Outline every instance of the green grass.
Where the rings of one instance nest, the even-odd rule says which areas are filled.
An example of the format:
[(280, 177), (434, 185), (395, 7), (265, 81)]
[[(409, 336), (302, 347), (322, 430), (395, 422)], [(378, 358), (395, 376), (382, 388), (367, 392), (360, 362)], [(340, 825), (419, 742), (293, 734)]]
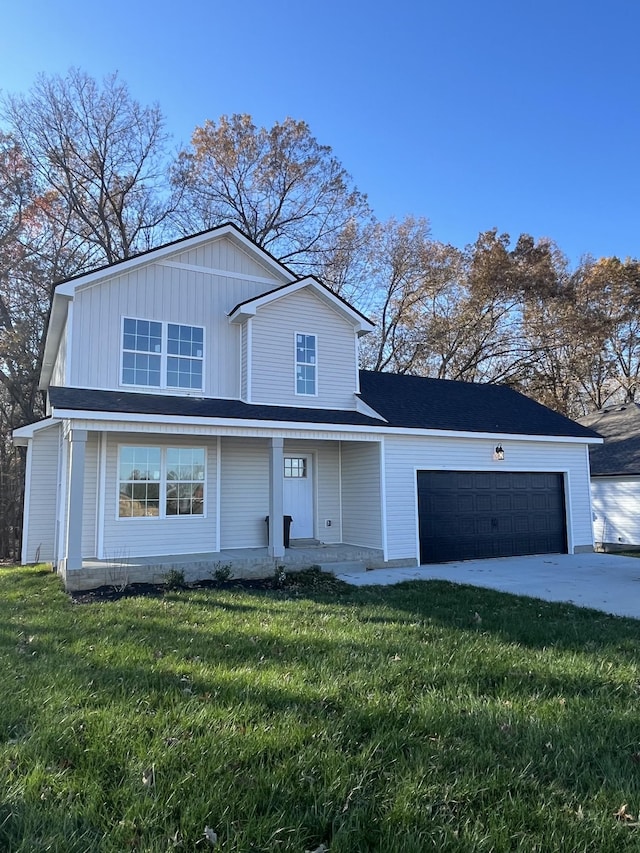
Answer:
[(212, 849), (204, 837), (205, 825), (216, 831), (220, 851), (314, 851), (324, 845), (331, 853), (457, 851), (619, 852), (640, 850), (640, 827), (614, 816), (623, 804), (635, 819), (640, 811), (640, 623), (579, 609), (438, 582), (413, 583), (391, 588), (354, 589), (311, 575), (308, 582), (269, 592), (181, 590), (160, 597), (81, 605), (69, 601), (54, 576), (37, 568), (0, 569), (0, 850), (12, 853), (99, 853), (197, 851)]

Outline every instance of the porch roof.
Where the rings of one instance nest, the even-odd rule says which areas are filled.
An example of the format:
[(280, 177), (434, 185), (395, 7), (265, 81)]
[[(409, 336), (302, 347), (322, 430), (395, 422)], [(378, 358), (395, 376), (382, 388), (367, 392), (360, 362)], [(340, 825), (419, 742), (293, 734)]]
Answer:
[(130, 414), (179, 416), (189, 418), (233, 419), (340, 425), (372, 426), (381, 427), (381, 420), (356, 411), (249, 404), (236, 400), (177, 396), (50, 386), (49, 397), (53, 410), (74, 410)]

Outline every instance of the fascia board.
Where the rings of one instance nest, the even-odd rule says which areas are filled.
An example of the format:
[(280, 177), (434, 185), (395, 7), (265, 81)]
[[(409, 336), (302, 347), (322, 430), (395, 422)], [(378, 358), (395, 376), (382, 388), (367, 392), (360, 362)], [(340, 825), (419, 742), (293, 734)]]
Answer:
[(12, 440), (15, 446), (25, 446), (35, 433), (43, 429), (56, 425), (61, 421), (57, 418), (49, 418), (21, 427), (17, 428), (12, 431)]
[(158, 415), (65, 409), (54, 409), (54, 417), (58, 419), (73, 419), (89, 421), (129, 421), (133, 423), (184, 426), (198, 426), (240, 428), (291, 429), (295, 430), (335, 432), (372, 433), (390, 436), (417, 436), (447, 438), (481, 439), (495, 441), (519, 441), (549, 443), (584, 444), (595, 444), (602, 443), (603, 439), (562, 436), (552, 436), (524, 435), (494, 432), (463, 432), (369, 425), (332, 424), (311, 422), (195, 417), (188, 417), (176, 415)]
[(71, 297), (56, 292), (53, 297), (51, 311), (48, 323), (40, 377), (38, 389), (42, 391), (46, 390), (50, 382), (62, 335), (67, 320), (68, 308)]

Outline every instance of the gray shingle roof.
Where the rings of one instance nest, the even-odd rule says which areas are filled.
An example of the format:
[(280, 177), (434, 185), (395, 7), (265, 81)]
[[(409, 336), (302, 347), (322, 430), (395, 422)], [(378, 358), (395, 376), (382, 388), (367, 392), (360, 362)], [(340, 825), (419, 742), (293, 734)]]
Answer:
[(598, 436), (592, 431), (504, 385), (472, 383), (366, 371), (360, 371), (361, 395), (364, 401), (394, 426), (475, 432), (593, 438)]
[(579, 419), (580, 423), (597, 431), (604, 439), (604, 444), (590, 447), (591, 475), (625, 475), (640, 474), (640, 407), (633, 402), (624, 405), (609, 407)]
[(62, 409), (113, 412), (127, 414), (162, 415), (198, 418), (255, 420), (346, 425), (381, 426), (382, 420), (351, 411), (250, 404), (237, 400), (210, 398), (201, 398), (128, 392), (83, 389), (50, 386), (49, 393), (51, 404), (56, 408)]
[(571, 437), (588, 439), (598, 436), (591, 429), (576, 423), (505, 386), (467, 383), (361, 370), (361, 399), (383, 417), (385, 421), (354, 411), (248, 404), (241, 401), (55, 387), (48, 389), (53, 408), (65, 409), (229, 419), (245, 419), (341, 425), (384, 426), (448, 431)]

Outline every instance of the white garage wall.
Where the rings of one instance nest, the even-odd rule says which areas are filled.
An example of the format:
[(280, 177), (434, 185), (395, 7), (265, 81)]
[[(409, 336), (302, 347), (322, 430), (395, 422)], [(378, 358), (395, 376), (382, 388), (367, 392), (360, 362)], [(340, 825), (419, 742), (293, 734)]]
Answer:
[(594, 533), (596, 542), (617, 546), (630, 545), (640, 545), (640, 478), (636, 477), (594, 477), (591, 485), (592, 493)]
[[(390, 436), (385, 439), (385, 463), (387, 514), (387, 560), (419, 558), (416, 483), (416, 470), (478, 470), (562, 472), (565, 476), (565, 498), (567, 506), (567, 529), (569, 549), (586, 550), (593, 548), (587, 445), (569, 443), (513, 441), (430, 437)], [(496, 444), (502, 444), (506, 458), (501, 462), (492, 460)]]

